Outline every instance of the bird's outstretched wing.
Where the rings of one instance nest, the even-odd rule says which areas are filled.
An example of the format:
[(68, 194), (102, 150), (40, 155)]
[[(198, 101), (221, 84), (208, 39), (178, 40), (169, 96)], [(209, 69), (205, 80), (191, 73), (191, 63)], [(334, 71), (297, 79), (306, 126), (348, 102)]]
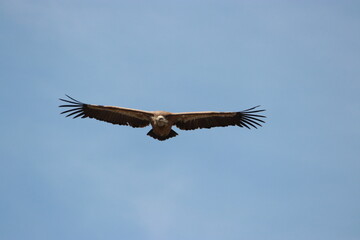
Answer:
[(143, 111), (134, 109), (124, 108), (112, 106), (106, 106), (87, 104), (81, 102), (76, 100), (70, 96), (66, 95), (69, 99), (60, 99), (60, 100), (69, 104), (63, 105), (58, 106), (61, 107), (66, 107), (71, 108), (60, 113), (62, 114), (67, 114), (66, 117), (73, 116), (73, 118), (81, 117), (82, 118), (93, 118), (98, 120), (120, 125), (127, 125), (133, 127), (144, 127), (150, 124), (150, 120), (152, 116), (152, 112)]
[(245, 127), (249, 129), (252, 127), (256, 128), (261, 126), (261, 123), (266, 123), (260, 118), (265, 118), (265, 116), (256, 114), (266, 110), (256, 110), (257, 106), (240, 112), (199, 112), (177, 113), (173, 114), (174, 119), (174, 123), (179, 129), (186, 130), (192, 130), (200, 128), (224, 127), (229, 126), (236, 126)]

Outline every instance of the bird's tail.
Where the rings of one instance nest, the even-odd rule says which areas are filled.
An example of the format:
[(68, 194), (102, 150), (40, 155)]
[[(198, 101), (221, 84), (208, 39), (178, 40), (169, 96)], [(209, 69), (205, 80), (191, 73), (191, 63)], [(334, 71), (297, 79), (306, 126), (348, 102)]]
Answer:
[(154, 133), (152, 128), (147, 134), (149, 136), (153, 137), (153, 138), (158, 140), (163, 141), (170, 138), (174, 137), (178, 135), (175, 131), (171, 130), (169, 134), (166, 136), (160, 136)]

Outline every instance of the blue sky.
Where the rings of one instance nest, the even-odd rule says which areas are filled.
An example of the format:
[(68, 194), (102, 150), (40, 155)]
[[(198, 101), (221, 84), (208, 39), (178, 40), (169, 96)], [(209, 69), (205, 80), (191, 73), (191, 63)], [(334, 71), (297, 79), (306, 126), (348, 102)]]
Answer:
[[(358, 1), (97, 1), (48, 1), (2, 0), (0, 4), (0, 104), (1, 108), (0, 129), (0, 239), (30, 239), (148, 239), (152, 240), (235, 239), (261, 240), (266, 239), (337, 239), (352, 240), (360, 238), (360, 128), (358, 124), (360, 115), (360, 5)], [(239, 111), (259, 104), (266, 108), (267, 122), (262, 129), (250, 130), (234, 127), (192, 131), (176, 130), (180, 136), (161, 143), (145, 135), (149, 129), (134, 129), (86, 119), (68, 119), (60, 115), (59, 100), (65, 94), (87, 103), (110, 105), (148, 110), (185, 111)]]

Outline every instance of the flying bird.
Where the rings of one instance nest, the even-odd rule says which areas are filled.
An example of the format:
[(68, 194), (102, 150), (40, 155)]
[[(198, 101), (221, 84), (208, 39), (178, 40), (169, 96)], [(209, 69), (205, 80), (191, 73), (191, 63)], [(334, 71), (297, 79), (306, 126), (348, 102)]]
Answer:
[(250, 128), (256, 128), (261, 126), (261, 123), (266, 123), (260, 118), (265, 118), (265, 116), (257, 114), (266, 110), (255, 109), (260, 106), (253, 107), (239, 112), (216, 112), (212, 111), (202, 112), (190, 112), (174, 113), (163, 111), (146, 111), (120, 107), (86, 104), (76, 100), (70, 96), (66, 95), (69, 99), (59, 99), (67, 104), (58, 106), (60, 107), (71, 108), (60, 113), (63, 114), (67, 114), (66, 117), (73, 116), (73, 118), (92, 118), (114, 124), (130, 126), (134, 128), (142, 128), (151, 124), (152, 128), (147, 134), (155, 139), (162, 141), (174, 137), (178, 135), (172, 128), (173, 125), (182, 130), (192, 130), (204, 128), (235, 126)]

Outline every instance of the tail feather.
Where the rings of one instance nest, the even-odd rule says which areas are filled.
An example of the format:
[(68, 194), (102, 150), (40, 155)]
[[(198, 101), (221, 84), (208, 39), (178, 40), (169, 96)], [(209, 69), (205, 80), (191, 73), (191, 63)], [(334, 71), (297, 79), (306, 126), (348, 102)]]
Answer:
[(171, 130), (169, 134), (166, 136), (162, 136), (156, 135), (153, 131), (153, 129), (152, 129), (146, 134), (154, 138), (155, 139), (162, 141), (163, 141), (176, 136), (178, 135), (175, 131)]

